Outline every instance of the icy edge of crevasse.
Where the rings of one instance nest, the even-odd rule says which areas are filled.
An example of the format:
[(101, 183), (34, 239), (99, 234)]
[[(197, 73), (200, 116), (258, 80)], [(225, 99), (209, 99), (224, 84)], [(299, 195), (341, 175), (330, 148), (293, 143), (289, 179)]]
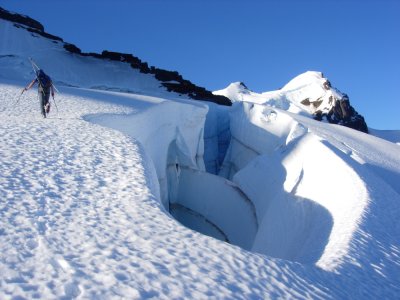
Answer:
[(204, 152), (203, 136), (204, 132), (204, 123), (207, 112), (207, 108), (168, 101), (166, 101), (151, 107), (141, 112), (128, 115), (97, 115), (87, 116), (85, 119), (91, 122), (118, 130), (134, 138), (140, 142), (151, 159), (155, 168), (160, 186), (161, 202), (168, 211), (168, 200), (170, 193), (174, 193), (174, 182), (178, 178), (168, 178), (168, 174), (172, 174), (171, 169), (176, 168), (177, 165), (204, 171), (205, 169), (203, 158)]

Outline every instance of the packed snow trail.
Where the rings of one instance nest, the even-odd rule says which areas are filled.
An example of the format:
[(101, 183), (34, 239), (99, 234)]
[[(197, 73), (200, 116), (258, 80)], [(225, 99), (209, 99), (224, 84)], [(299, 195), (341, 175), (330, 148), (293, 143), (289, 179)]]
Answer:
[[(89, 114), (131, 114), (162, 103), (165, 99), (145, 96), (68, 88), (60, 88), (61, 94), (57, 95), (60, 113), (52, 112), (47, 120), (40, 116), (36, 95), (33, 90), (23, 95), (18, 106), (14, 105), (15, 97), (21, 92), (22, 84), (1, 84), (0, 86), (0, 290), (0, 299), (36, 298), (55, 299), (117, 299), (121, 298), (138, 299), (150, 298), (165, 299), (178, 298), (195, 299), (216, 298), (243, 299), (288, 298), (358, 298), (362, 296), (392, 298), (400, 293), (398, 275), (399, 246), (394, 242), (396, 237), (387, 237), (381, 234), (381, 226), (375, 231), (376, 220), (363, 224), (357, 235), (363, 235), (363, 240), (352, 242), (351, 257), (335, 272), (326, 272), (312, 265), (304, 265), (248, 252), (185, 228), (174, 220), (163, 208), (153, 163), (141, 145), (134, 139), (119, 132), (84, 121), (83, 116)], [(385, 225), (385, 209), (375, 202), (371, 207)], [(356, 250), (371, 248), (376, 237), (379, 244), (379, 256), (373, 247), (368, 255), (363, 251), (357, 255)], [(391, 192), (384, 193), (379, 186), (373, 188), (377, 197), (396, 196)], [(389, 220), (395, 220), (398, 211), (393, 210)], [(371, 268), (365, 268), (372, 257), (374, 264)]]

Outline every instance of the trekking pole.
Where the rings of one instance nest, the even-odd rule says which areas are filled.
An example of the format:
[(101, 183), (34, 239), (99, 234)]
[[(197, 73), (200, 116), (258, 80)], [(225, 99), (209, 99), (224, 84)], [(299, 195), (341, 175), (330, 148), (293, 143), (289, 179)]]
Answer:
[(51, 83), (53, 87), (56, 91), (56, 92), (61, 93), (59, 91), (54, 84), (52, 80), (52, 83)]
[(53, 99), (53, 101), (55, 105), (57, 112), (57, 116), (59, 111), (58, 110), (58, 109), (54, 96), (52, 97)]
[(21, 93), (19, 95), (17, 99), (16, 104), (18, 104), (20, 100), (23, 93), (24, 93), (25, 89), (23, 89)]

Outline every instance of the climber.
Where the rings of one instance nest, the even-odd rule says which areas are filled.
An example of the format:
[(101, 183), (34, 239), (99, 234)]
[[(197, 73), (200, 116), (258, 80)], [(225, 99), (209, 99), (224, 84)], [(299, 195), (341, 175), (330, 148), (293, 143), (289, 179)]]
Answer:
[(40, 98), (41, 112), (42, 115), (45, 119), (47, 114), (49, 114), (50, 110), (50, 102), (49, 100), (50, 96), (50, 92), (54, 101), (54, 89), (53, 84), (51, 79), (43, 70), (39, 69), (34, 73), (36, 73), (36, 77), (28, 86), (23, 89), (22, 93), (28, 90), (36, 83), (38, 83), (38, 93)]

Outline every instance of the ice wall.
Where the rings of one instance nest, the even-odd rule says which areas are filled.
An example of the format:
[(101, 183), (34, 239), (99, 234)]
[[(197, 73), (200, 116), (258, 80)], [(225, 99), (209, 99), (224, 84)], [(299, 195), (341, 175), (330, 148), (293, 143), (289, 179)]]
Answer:
[(206, 118), (204, 133), (204, 144), (205, 146), (204, 161), (207, 172), (218, 175), (230, 143), (230, 122), (229, 113), (230, 107), (222, 106), (209, 102), (203, 103), (208, 106), (209, 109)]
[(254, 238), (258, 229), (256, 214), (254, 205), (241, 191), (235, 184), (221, 177), (197, 170), (182, 167), (179, 171), (179, 185), (176, 198), (171, 200), (172, 213), (179, 220), (188, 227), (233, 244), (238, 245), (245, 249), (250, 250), (253, 244)]
[(229, 179), (231, 179), (236, 172), (244, 167), (249, 162), (261, 154), (273, 153), (273, 151), (285, 144), (294, 122), (288, 115), (279, 112), (279, 110), (270, 107), (244, 102), (235, 102), (231, 110), (230, 119), (231, 141), (219, 175)]

